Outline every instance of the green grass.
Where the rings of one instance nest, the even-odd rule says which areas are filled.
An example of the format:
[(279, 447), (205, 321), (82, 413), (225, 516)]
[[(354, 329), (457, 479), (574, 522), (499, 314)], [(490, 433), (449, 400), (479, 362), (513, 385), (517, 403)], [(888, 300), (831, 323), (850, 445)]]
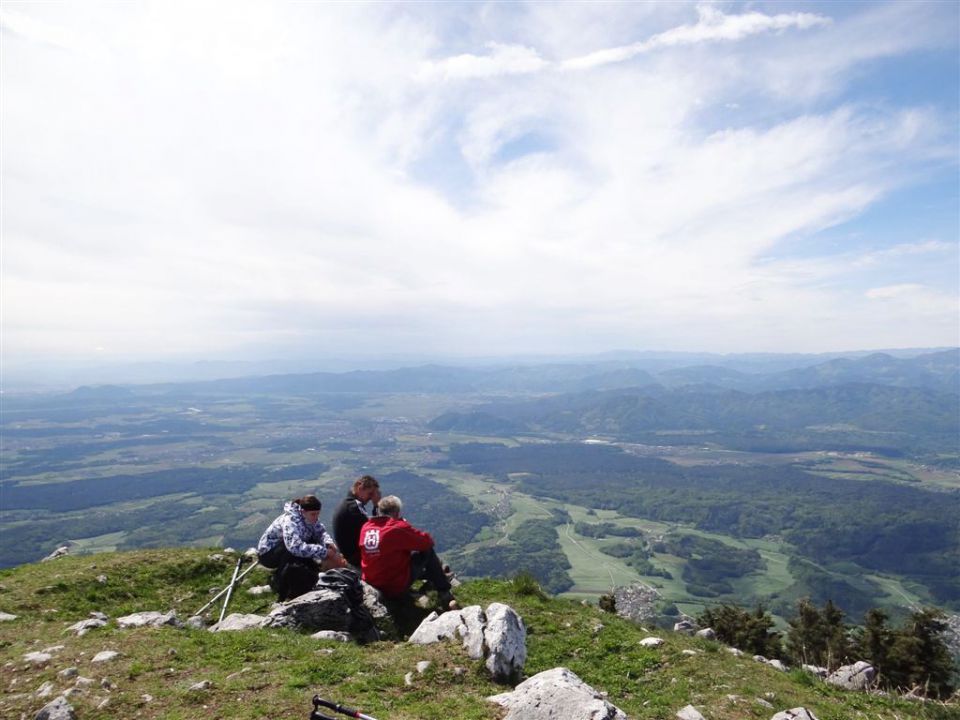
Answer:
[[(76, 557), (0, 571), (0, 610), (20, 616), (0, 626), (0, 717), (32, 717), (46, 701), (31, 695), (44, 681), (51, 681), (60, 693), (70, 685), (56, 674), (70, 665), (97, 683), (70, 699), (81, 719), (104, 720), (120, 717), (190, 719), (197, 717), (282, 720), (308, 717), (313, 693), (356, 707), (382, 720), (495, 720), (501, 713), (484, 698), (506, 689), (493, 683), (480, 662), (469, 659), (455, 643), (423, 647), (387, 641), (362, 647), (312, 640), (309, 636), (282, 630), (259, 630), (221, 634), (174, 628), (119, 630), (112, 624), (79, 638), (63, 630), (95, 609), (114, 617), (135, 611), (176, 609), (185, 619), (228, 581), (235, 562), (210, 560), (211, 550), (179, 549), (140, 551)], [(636, 720), (670, 718), (684, 705), (693, 704), (710, 720), (767, 720), (775, 711), (805, 705), (822, 720), (957, 719), (960, 707), (915, 703), (839, 691), (795, 672), (781, 673), (746, 658), (735, 658), (715, 643), (659, 631), (666, 644), (654, 650), (638, 645), (647, 632), (629, 622), (576, 601), (544, 598), (523, 579), (512, 581), (480, 580), (463, 585), (457, 593), (463, 605), (506, 601), (520, 613), (528, 629), (527, 676), (558, 666), (568, 666)], [(265, 601), (240, 590), (231, 604), (231, 612), (265, 612)], [(27, 667), (22, 655), (54, 645), (64, 646), (46, 667)], [(91, 656), (103, 649), (119, 650), (120, 658), (108, 664), (92, 665)], [(244, 586), (263, 583), (266, 572), (254, 569)], [(211, 680), (212, 688), (200, 693), (188, 689), (199, 680)], [(423, 675), (415, 673), (416, 662), (426, 659), (433, 663)], [(759, 706), (757, 697), (767, 697), (776, 710)], [(108, 691), (100, 687), (101, 677), (115, 685)], [(414, 674), (412, 686), (403, 681), (408, 671)]]

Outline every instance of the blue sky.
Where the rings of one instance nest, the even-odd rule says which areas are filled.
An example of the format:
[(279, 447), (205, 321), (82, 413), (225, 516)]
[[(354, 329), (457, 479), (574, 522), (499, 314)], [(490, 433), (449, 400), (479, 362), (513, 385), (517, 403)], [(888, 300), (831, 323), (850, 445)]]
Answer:
[(5, 2), (0, 12), (2, 39), (2, 353), (7, 369), (45, 362), (225, 359), (308, 356), (563, 354), (616, 349), (809, 352), (960, 345), (958, 2), (389, 3), (136, 2), (114, 3)]

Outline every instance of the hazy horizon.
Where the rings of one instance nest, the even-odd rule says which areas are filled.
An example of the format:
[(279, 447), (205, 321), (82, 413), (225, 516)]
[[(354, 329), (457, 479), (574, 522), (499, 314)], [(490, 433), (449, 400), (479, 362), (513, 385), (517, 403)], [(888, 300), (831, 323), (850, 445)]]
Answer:
[(682, 352), (823, 352), (960, 345), (960, 74), (958, 63), (960, 4), (939, 2), (359, 3), (53, 3), (5, 2), (0, 13), (2, 352), (4, 374), (55, 368), (215, 359), (534, 356), (591, 355), (617, 348), (666, 348)]

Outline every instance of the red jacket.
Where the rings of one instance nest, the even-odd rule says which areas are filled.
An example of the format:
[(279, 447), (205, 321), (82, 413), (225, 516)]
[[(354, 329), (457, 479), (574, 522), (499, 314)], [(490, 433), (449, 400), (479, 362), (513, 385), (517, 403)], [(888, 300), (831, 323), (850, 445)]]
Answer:
[(414, 551), (426, 551), (434, 546), (434, 541), (429, 533), (416, 529), (403, 519), (395, 519), (388, 516), (378, 516), (370, 519), (362, 526), (359, 541), (362, 575), (363, 580), (375, 587), (388, 597), (396, 597), (406, 592), (410, 585), (410, 554)]

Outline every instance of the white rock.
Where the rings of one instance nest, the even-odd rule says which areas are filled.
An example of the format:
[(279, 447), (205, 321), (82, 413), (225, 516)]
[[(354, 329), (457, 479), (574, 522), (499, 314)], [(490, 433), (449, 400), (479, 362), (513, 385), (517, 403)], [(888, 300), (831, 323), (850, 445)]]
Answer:
[(250, 547), (244, 552), (244, 556), (248, 558), (258, 558), (258, 554), (256, 548)]
[(477, 659), (484, 657), (485, 647), (484, 631), (487, 620), (486, 616), (480, 606), (476, 605), (467, 607), (460, 611), (461, 623), (456, 630), (462, 639), (463, 646), (467, 651), (470, 658)]
[(431, 665), (430, 661), (425, 660), (423, 661), (419, 661), (416, 665), (416, 669), (417, 673), (421, 674), (425, 672)]
[(54, 645), (43, 649), (42, 652), (51, 654), (55, 654), (59, 652), (64, 649), (65, 645)]
[(269, 585), (263, 585), (259, 586), (255, 586), (248, 588), (247, 593), (251, 595), (258, 596), (266, 594), (272, 593), (272, 590)]
[(812, 674), (822, 679), (826, 677), (829, 673), (829, 670), (827, 668), (810, 664), (804, 664), (801, 666), (804, 671)]
[(696, 637), (709, 640), (716, 640), (716, 633), (713, 629), (708, 627), (697, 631), (694, 636)]
[(106, 575), (102, 574), (96, 577), (96, 581), (100, 584), (104, 584), (108, 581), (108, 577)]
[(54, 693), (55, 689), (54, 683), (50, 681), (46, 681), (35, 691), (34, 695), (38, 698), (45, 698), (50, 696)]
[(413, 672), (409, 672), (405, 674), (404, 678), (404, 682), (406, 686), (412, 686), (413, 684)]
[(30, 652), (23, 655), (24, 660), (34, 665), (41, 665), (50, 661), (54, 657), (50, 653), (34, 651), (35, 652)]
[(556, 720), (560, 718), (600, 720), (627, 720), (627, 716), (618, 708), (610, 703), (599, 693), (567, 668), (558, 667), (535, 675), (521, 683), (511, 692), (489, 697), (488, 700), (509, 709), (503, 720)]
[(142, 694), (141, 697), (141, 701), (146, 704), (152, 702), (154, 698), (153, 697), (152, 695), (148, 694)]
[(203, 616), (197, 615), (189, 617), (185, 623), (186, 627), (191, 629), (202, 630), (206, 628), (206, 622)]
[(209, 628), (209, 632), (238, 631), (262, 627), (266, 617), (254, 614), (249, 614), (233, 613), (224, 618), (224, 620), (213, 625)]
[(76, 715), (74, 710), (65, 697), (61, 696), (55, 699), (43, 707), (36, 715), (34, 720), (76, 720)]
[(737, 648), (731, 647), (726, 647), (727, 651), (733, 655), (737, 657), (740, 657), (744, 655), (743, 651), (742, 651)]
[(171, 611), (164, 613), (153, 611), (147, 611), (116, 618), (117, 625), (121, 628), (158, 627), (167, 626), (182, 627), (182, 623), (179, 620), (175, 611)]
[(451, 611), (439, 615), (435, 612), (431, 612), (421, 623), (409, 638), (408, 642), (423, 645), (435, 643), (447, 639), (456, 639), (459, 635), (458, 628), (463, 622), (461, 611)]
[(641, 640), (639, 644), (644, 647), (658, 647), (664, 644), (664, 640), (660, 638), (650, 636), (652, 637), (647, 637)]
[(826, 682), (845, 689), (854, 690), (868, 690), (872, 685), (876, 675), (876, 670), (868, 662), (860, 661), (852, 665), (843, 666), (827, 677)]
[(51, 561), (69, 554), (69, 545), (64, 545), (57, 548), (47, 556), (40, 561), (43, 562)]
[(187, 689), (190, 691), (204, 691), (209, 690), (212, 686), (212, 682), (209, 680), (202, 680), (192, 685)]
[(816, 716), (810, 711), (803, 707), (799, 707), (780, 712), (773, 716), (770, 720), (818, 720)]
[(87, 634), (90, 630), (104, 627), (107, 623), (106, 621), (96, 618), (90, 618), (78, 622), (68, 627), (67, 630), (75, 633), (79, 637)]
[(694, 656), (698, 654), (699, 653), (695, 650), (690, 649), (686, 649), (682, 651), (682, 654), (690, 656)]
[(510, 606), (500, 603), (491, 603), (485, 611), (487, 621), (484, 631), (484, 638), (488, 653), (485, 665), (496, 680), (511, 680), (520, 678), (526, 659), (526, 631), (522, 619)]
[(687, 705), (676, 713), (675, 717), (679, 720), (705, 720), (703, 715), (691, 705)]
[(351, 642), (352, 638), (348, 633), (340, 631), (321, 630), (311, 635), (312, 638), (320, 640), (327, 640), (344, 643)]
[(58, 677), (62, 679), (69, 679), (78, 676), (78, 668), (74, 667), (68, 667), (58, 672)]
[(683, 634), (692, 635), (697, 630), (696, 624), (689, 620), (682, 620), (679, 622), (675, 623), (673, 628), (674, 632), (683, 633)]
[(761, 698), (755, 698), (755, 702), (763, 707), (770, 709), (774, 707), (772, 703), (765, 699)]
[(103, 698), (96, 706), (98, 710), (100, 710), (104, 709), (108, 706), (110, 702), (110, 698)]
[(15, 620), (19, 616), (4, 612), (0, 612), (0, 622), (6, 622)]
[(84, 688), (93, 686), (95, 682), (94, 679), (81, 676), (78, 676), (75, 681), (75, 686)]
[(91, 660), (91, 662), (98, 663), (112, 661), (120, 656), (119, 652), (111, 650), (106, 650), (97, 653)]
[(767, 661), (767, 664), (782, 672), (786, 672), (788, 669), (783, 662), (778, 659), (771, 659)]

